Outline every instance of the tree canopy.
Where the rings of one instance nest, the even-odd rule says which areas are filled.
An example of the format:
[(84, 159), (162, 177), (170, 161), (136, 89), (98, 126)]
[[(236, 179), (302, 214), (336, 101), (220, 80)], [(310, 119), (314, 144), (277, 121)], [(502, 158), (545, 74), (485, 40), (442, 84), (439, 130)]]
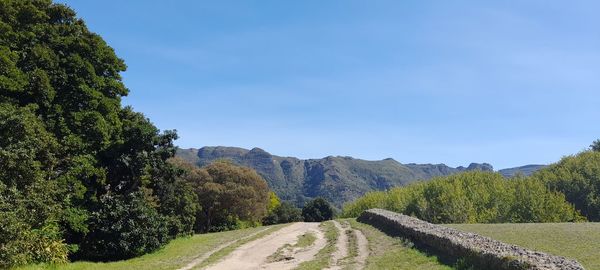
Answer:
[[(173, 155), (175, 150), (172, 141), (177, 137), (174, 131), (161, 132), (145, 117), (131, 108), (121, 106), (121, 98), (129, 94), (119, 74), (127, 69), (124, 63), (100, 36), (89, 31), (84, 22), (68, 7), (45, 0), (1, 0), (0, 5), (0, 206), (0, 248), (0, 267), (36, 262), (60, 262), (66, 260), (67, 252), (73, 257), (93, 259), (115, 259), (101, 250), (112, 249), (113, 253), (129, 257), (154, 250), (176, 235), (190, 231), (191, 226), (172, 224), (176, 209), (189, 202), (170, 203), (179, 195), (167, 189), (174, 189), (175, 172), (165, 161)], [(180, 227), (169, 232), (157, 230), (146, 237), (134, 239), (123, 230), (134, 232), (165, 225), (169, 227)], [(115, 225), (130, 219), (132, 214), (136, 219), (145, 216), (146, 220), (130, 224), (125, 230)]]
[(330, 203), (325, 200), (324, 198), (318, 197), (306, 203), (306, 204), (302, 209), (302, 214), (304, 221), (309, 222), (320, 222), (332, 219), (334, 215), (334, 211)]

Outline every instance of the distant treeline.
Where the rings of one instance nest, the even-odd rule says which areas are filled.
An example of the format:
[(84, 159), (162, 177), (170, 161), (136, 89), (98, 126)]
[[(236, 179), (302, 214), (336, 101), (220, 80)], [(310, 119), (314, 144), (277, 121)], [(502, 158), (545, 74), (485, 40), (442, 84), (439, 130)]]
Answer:
[(420, 182), (379, 192), (372, 192), (344, 206), (343, 215), (349, 217), (356, 217), (364, 210), (372, 208), (381, 208), (414, 216), (435, 223), (452, 223), (557, 222), (600, 221), (600, 151), (600, 141), (595, 141), (591, 149), (574, 156), (565, 157), (559, 162), (541, 170), (529, 177), (519, 176), (507, 179), (495, 172), (469, 172), (443, 177), (438, 177), (426, 182)]

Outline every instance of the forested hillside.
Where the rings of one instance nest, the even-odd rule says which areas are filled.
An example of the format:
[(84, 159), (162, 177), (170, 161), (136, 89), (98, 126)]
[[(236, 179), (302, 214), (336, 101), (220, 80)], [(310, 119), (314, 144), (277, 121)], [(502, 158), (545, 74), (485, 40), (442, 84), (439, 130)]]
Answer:
[(339, 207), (344, 203), (355, 199), (370, 191), (377, 190), (385, 190), (392, 187), (404, 185), (417, 180), (425, 180), (438, 176), (443, 176), (465, 171), (477, 170), (488, 171), (493, 171), (493, 167), (488, 164), (481, 164), (473, 163), (466, 167), (453, 168), (442, 164), (402, 164), (390, 158), (377, 161), (369, 161), (347, 157), (331, 156), (321, 159), (312, 159), (304, 160), (292, 157), (282, 157), (271, 154), (259, 148), (249, 150), (235, 147), (205, 147), (198, 149), (178, 149), (177, 156), (200, 166), (204, 166), (216, 160), (227, 159), (237, 164), (253, 168), (268, 182), (270, 187), (284, 200), (292, 201), (301, 206), (308, 199), (316, 197), (323, 197), (332, 202)]

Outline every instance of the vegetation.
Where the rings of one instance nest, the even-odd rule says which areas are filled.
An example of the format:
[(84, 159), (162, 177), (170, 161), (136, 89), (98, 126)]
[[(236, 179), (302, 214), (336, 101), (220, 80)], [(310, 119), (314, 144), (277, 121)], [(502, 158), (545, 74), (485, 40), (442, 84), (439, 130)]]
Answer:
[(282, 200), (291, 202), (297, 206), (303, 206), (308, 201), (317, 197), (325, 198), (337, 208), (341, 208), (344, 203), (354, 200), (370, 191), (387, 189), (391, 187), (404, 185), (417, 180), (426, 180), (436, 176), (442, 176), (470, 170), (490, 170), (494, 169), (488, 164), (472, 164), (467, 167), (452, 168), (443, 164), (402, 164), (391, 158), (377, 161), (370, 161), (340, 156), (330, 156), (320, 159), (313, 159), (303, 160), (292, 157), (284, 157), (273, 155), (259, 148), (255, 148), (251, 150), (233, 147), (203, 147), (199, 149), (178, 149), (177, 155), (200, 167), (205, 166), (217, 160), (224, 159), (230, 160), (235, 164), (252, 168), (265, 178), (271, 188)]
[[(124, 257), (134, 256), (157, 249), (169, 239), (186, 232), (160, 230), (172, 220), (163, 202), (175, 199), (159, 192), (173, 183), (174, 175), (165, 160), (176, 153), (172, 141), (178, 136), (172, 131), (160, 132), (141, 114), (121, 105), (120, 100), (129, 92), (121, 80), (120, 72), (125, 71), (125, 64), (99, 36), (89, 31), (83, 21), (75, 17), (75, 12), (65, 6), (53, 3), (49, 0), (2, 0), (0, 4), (0, 135), (0, 215), (1, 225), (0, 240), (0, 267), (37, 262), (64, 263), (69, 252), (75, 258), (110, 259), (113, 254), (120, 254)], [(147, 231), (144, 237), (133, 237), (130, 232)], [(135, 216), (136, 222), (124, 221)]]
[(415, 183), (404, 187), (399, 187), (383, 192), (373, 192), (345, 206), (343, 215), (349, 217), (358, 216), (362, 211), (372, 208), (382, 208), (415, 216), (421, 219), (436, 223), (491, 223), (514, 222), (553, 222), (578, 221), (582, 218), (570, 203), (566, 201), (563, 194), (548, 190), (542, 181), (532, 178), (514, 178), (507, 180), (497, 173), (474, 171), (443, 177), (435, 178), (428, 182)]
[(596, 140), (590, 145), (590, 149), (593, 151), (598, 152), (600, 151), (600, 139), (597, 140)]
[(334, 215), (334, 211), (331, 205), (325, 199), (321, 198), (317, 198), (310, 201), (304, 206), (302, 210), (302, 214), (304, 221), (309, 222), (320, 222), (332, 219)]
[[(252, 240), (281, 228), (281, 225), (268, 227), (265, 231), (265, 227), (258, 227), (222, 232), (202, 234), (186, 237), (181, 237), (172, 241), (161, 249), (155, 252), (138, 257), (126, 260), (113, 262), (75, 262), (58, 266), (46, 264), (32, 265), (18, 268), (18, 270), (58, 269), (73, 270), (91, 270), (95, 269), (118, 270), (128, 270), (132, 269), (149, 270), (157, 270), (178, 269), (185, 266), (196, 259), (216, 249), (220, 246), (227, 244), (231, 242), (236, 242), (230, 247), (237, 247), (241, 244), (236, 241), (246, 236), (261, 232), (250, 239), (245, 239), (245, 241)], [(233, 250), (229, 248), (213, 254), (208, 259), (212, 261), (218, 260)]]
[(298, 236), (296, 243), (292, 245), (290, 244), (286, 244), (283, 246), (278, 248), (277, 251), (268, 257), (267, 258), (267, 262), (273, 262), (285, 260), (287, 258), (286, 255), (287, 253), (292, 252), (296, 249), (300, 249), (308, 247), (314, 244), (317, 239), (314, 233), (310, 232)]
[(47, 0), (0, 0), (0, 259), (0, 268), (36, 263), (65, 263), (68, 259), (89, 260), (112, 260), (129, 258), (157, 250), (175, 237), (189, 235), (196, 231), (211, 231), (255, 225), (266, 215), (269, 190), (264, 180), (250, 169), (219, 162), (200, 170), (191, 170), (175, 162), (166, 162), (176, 154), (173, 140), (178, 137), (174, 131), (160, 131), (142, 114), (121, 105), (121, 98), (129, 94), (119, 74), (127, 68), (100, 36), (89, 31), (84, 22), (69, 7)]
[[(600, 221), (600, 152), (592, 150), (583, 152), (575, 156), (567, 156), (557, 163), (550, 166), (534, 174), (533, 178), (544, 181), (551, 190), (565, 194), (566, 199), (578, 210), (591, 221)], [(591, 148), (598, 146), (600, 141), (596, 141)]]
[(452, 224), (446, 225), (454, 228), (465, 231), (473, 232), (505, 242), (548, 253), (578, 260), (586, 269), (600, 269), (600, 258), (597, 251), (600, 250), (600, 223), (557, 223), (531, 224)]
[(196, 167), (179, 158), (174, 158), (169, 162), (184, 171), (182, 178), (193, 187), (199, 202), (196, 213), (196, 223), (193, 229), (197, 232), (210, 232), (241, 228), (241, 227), (257, 225), (266, 216), (271, 200), (275, 200), (266, 183), (255, 171), (246, 167), (237, 166), (227, 161), (217, 161), (203, 168)]
[(408, 242), (402, 238), (392, 237), (367, 224), (360, 223), (352, 219), (348, 221), (354, 229), (359, 229), (367, 237), (369, 244), (369, 248), (370, 252), (365, 269), (417, 269), (415, 270), (424, 269), (430, 270), (443, 269), (454, 269), (443, 264), (434, 256), (429, 256), (417, 250)]
[(296, 207), (292, 204), (288, 202), (282, 202), (271, 211), (263, 220), (263, 224), (267, 225), (303, 221), (302, 210)]
[(331, 261), (331, 257), (333, 253), (336, 249), (336, 244), (339, 233), (333, 222), (329, 221), (328, 222), (324, 222), (319, 225), (323, 231), (325, 235), (326, 240), (326, 244), (315, 256), (313, 260), (304, 262), (299, 265), (296, 269), (301, 270), (313, 270), (324, 269), (329, 266)]

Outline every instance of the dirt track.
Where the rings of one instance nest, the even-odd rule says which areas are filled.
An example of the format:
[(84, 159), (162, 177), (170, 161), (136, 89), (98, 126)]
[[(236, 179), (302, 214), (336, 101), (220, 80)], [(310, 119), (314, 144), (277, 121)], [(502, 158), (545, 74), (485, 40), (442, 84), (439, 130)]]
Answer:
[[(325, 246), (326, 242), (323, 234), (319, 228), (319, 223), (311, 223), (299, 222), (283, 228), (269, 235), (243, 245), (238, 248), (218, 263), (210, 266), (206, 269), (232, 270), (245, 269), (292, 269), (298, 266), (301, 262), (311, 260), (319, 250)], [(300, 235), (308, 232), (313, 232), (317, 238), (314, 244), (304, 250), (294, 254), (293, 259), (269, 263), (266, 258), (275, 253), (277, 249), (287, 244), (293, 245)]]
[[(209, 266), (204, 269), (218, 270), (259, 269), (293, 269), (299, 266), (302, 262), (311, 261), (320, 250), (326, 246), (327, 242), (325, 238), (324, 233), (319, 226), (321, 223), (312, 223), (301, 222), (292, 224), (261, 238), (242, 245), (218, 262)], [(364, 268), (368, 254), (368, 243), (366, 238), (360, 231), (350, 228), (346, 222), (343, 228), (339, 222), (333, 221), (335, 227), (338, 231), (338, 238), (335, 244), (337, 249), (331, 254), (330, 266), (326, 269), (360, 269)], [(298, 242), (298, 237), (307, 233), (311, 233), (316, 236), (316, 240), (310, 246), (301, 248), (289, 248)], [(346, 232), (355, 234), (358, 254), (353, 258), (348, 258), (350, 243)], [(276, 253), (280, 250), (285, 250), (284, 255), (275, 260), (268, 258)]]

